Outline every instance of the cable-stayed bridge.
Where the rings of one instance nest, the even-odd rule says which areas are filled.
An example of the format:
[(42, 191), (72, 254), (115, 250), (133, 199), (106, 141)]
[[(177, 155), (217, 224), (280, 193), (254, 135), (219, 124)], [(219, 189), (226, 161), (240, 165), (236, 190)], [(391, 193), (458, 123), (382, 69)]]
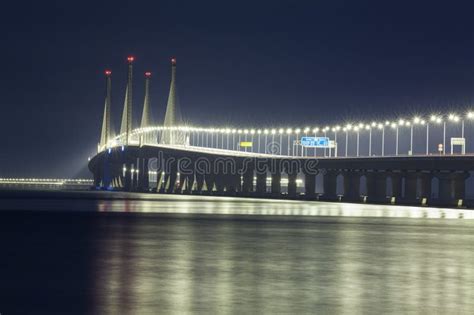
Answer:
[[(156, 126), (151, 124), (150, 113), (151, 105), (149, 95), (151, 72), (145, 72), (145, 93), (141, 122), (139, 128), (132, 128), (132, 116), (133, 57), (128, 57), (128, 74), (120, 132), (117, 136), (111, 128), (111, 71), (106, 71), (106, 93), (102, 129), (97, 155), (90, 159), (89, 167), (94, 175), (95, 187), (102, 189), (137, 191), (152, 191), (165, 193), (200, 193), (223, 195), (269, 196), (297, 198), (380, 202), (463, 205), (465, 197), (465, 182), (474, 168), (474, 125), (474, 112), (464, 111), (457, 113), (439, 113), (392, 119), (382, 121), (348, 122), (332, 125), (292, 128), (237, 128), (229, 126), (203, 127), (186, 124), (182, 121), (176, 86), (176, 58), (171, 59), (171, 82), (164, 124)], [(322, 181), (322, 191), (316, 191), (316, 181)]]

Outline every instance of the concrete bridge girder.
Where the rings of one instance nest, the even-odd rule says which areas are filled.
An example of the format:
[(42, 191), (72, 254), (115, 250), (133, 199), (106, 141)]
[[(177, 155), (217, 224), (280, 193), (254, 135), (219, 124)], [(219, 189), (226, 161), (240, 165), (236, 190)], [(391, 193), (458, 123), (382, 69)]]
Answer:
[[(318, 160), (318, 169), (323, 171), (323, 199), (336, 199), (337, 175), (342, 174), (345, 200), (358, 201), (361, 190), (360, 178), (365, 175), (369, 200), (383, 201), (390, 197), (400, 198), (402, 194), (402, 182), (404, 182), (404, 199), (408, 202), (416, 201), (420, 198), (431, 198), (431, 181), (435, 176), (439, 182), (440, 202), (446, 204), (465, 197), (465, 181), (469, 175), (469, 171), (474, 170), (473, 158), (468, 156), (429, 156), (425, 157), (351, 158), (327, 158)], [(201, 157), (214, 161), (216, 154), (191, 151), (180, 148), (165, 148), (147, 145), (140, 147), (129, 146), (124, 149), (114, 148), (111, 152), (103, 151), (90, 160), (89, 167), (94, 176), (94, 184), (106, 188), (111, 185), (129, 191), (137, 190), (146, 191), (150, 186), (148, 174), (149, 159), (160, 155), (166, 159), (171, 157), (175, 159), (186, 158), (194, 162)], [(271, 192), (273, 196), (281, 196), (281, 178), (284, 171), (288, 176), (288, 196), (296, 197), (296, 178), (300, 175), (304, 175), (304, 190), (307, 198), (315, 197), (315, 174), (309, 174), (290, 167), (280, 169), (282, 157), (262, 158), (266, 167), (264, 172), (256, 165), (260, 158), (256, 156), (250, 165), (243, 173), (231, 174), (222, 174), (221, 169), (215, 174), (200, 175), (196, 172), (192, 177), (182, 176), (179, 187), (183, 187), (183, 180), (187, 181), (186, 192), (193, 188), (195, 180), (197, 184), (194, 190), (202, 191), (203, 182), (206, 182), (208, 192), (212, 192), (214, 185), (219, 193), (231, 194), (240, 192), (260, 196), (266, 195), (267, 171), (271, 177)], [(169, 180), (167, 192), (175, 192), (176, 169), (172, 166), (172, 171), (165, 174), (165, 183)], [(243, 171), (244, 156), (225, 156), (236, 165), (236, 169)], [(156, 173), (157, 185), (163, 178), (159, 169)], [(302, 166), (306, 158), (296, 159)], [(389, 193), (387, 193), (388, 179), (390, 180)], [(254, 175), (257, 183), (254, 188)], [(132, 168), (139, 172), (131, 172)]]

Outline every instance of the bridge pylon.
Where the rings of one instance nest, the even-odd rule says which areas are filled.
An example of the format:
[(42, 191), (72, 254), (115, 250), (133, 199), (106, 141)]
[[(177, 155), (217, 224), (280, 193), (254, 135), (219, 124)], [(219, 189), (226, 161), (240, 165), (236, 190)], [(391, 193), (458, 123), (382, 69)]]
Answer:
[(125, 139), (124, 144), (127, 145), (129, 144), (132, 127), (132, 108), (133, 104), (132, 100), (133, 96), (132, 82), (133, 78), (133, 65), (134, 57), (130, 55), (127, 59), (128, 63), (128, 67), (127, 82), (125, 97), (123, 110), (122, 117), (120, 133), (124, 136)]
[(164, 122), (164, 130), (162, 134), (160, 143), (164, 144), (179, 145), (185, 145), (185, 135), (183, 131), (177, 130), (174, 128), (182, 125), (182, 118), (181, 113), (179, 107), (176, 84), (176, 57), (171, 59), (172, 72), (169, 95), (167, 105)]
[(114, 136), (114, 132), (112, 131), (111, 120), (111, 73), (110, 69), (105, 71), (106, 83), (106, 93), (104, 109), (103, 116), (101, 135), (99, 146), (99, 151), (101, 147), (102, 148), (107, 148), (109, 142)]
[(151, 120), (150, 103), (149, 88), (150, 84), (151, 72), (145, 72), (145, 93), (144, 100), (143, 109), (140, 128), (145, 128), (151, 126)]

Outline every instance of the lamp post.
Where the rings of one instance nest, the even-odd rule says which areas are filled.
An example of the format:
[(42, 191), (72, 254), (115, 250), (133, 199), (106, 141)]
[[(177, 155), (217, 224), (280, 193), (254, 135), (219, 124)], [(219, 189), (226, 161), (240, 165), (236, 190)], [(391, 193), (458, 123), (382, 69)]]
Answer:
[[(249, 134), (249, 130), (248, 129), (244, 129), (244, 140), (245, 142), (249, 141), (247, 139), (247, 135)], [(244, 151), (247, 152), (247, 144), (246, 142)]]
[(267, 149), (268, 137), (269, 131), (268, 129), (264, 129), (264, 148), (265, 146), (264, 152), (267, 153)]
[(348, 157), (348, 132), (352, 129), (352, 125), (351, 124), (347, 124), (345, 128), (345, 137), (346, 135), (345, 144), (345, 157)]
[(280, 128), (278, 132), (279, 134), (279, 155), (282, 155), (282, 139), (284, 131), (284, 129)]
[(233, 150), (234, 150), (235, 144), (235, 135), (237, 132), (237, 130), (236, 129), (232, 129), (232, 147), (231, 145), (232, 149)]
[(251, 150), (252, 154), (254, 151), (254, 143), (253, 143), (254, 141), (255, 129), (251, 129), (250, 131), (251, 137), (251, 144), (252, 142)]
[(369, 147), (368, 151), (369, 157), (372, 156), (372, 127), (371, 125), (367, 125), (366, 124), (365, 129), (369, 131)]
[(356, 157), (359, 157), (359, 138), (360, 134), (359, 131), (359, 127), (357, 126), (355, 126), (354, 129), (356, 132), (357, 137), (356, 138)]
[[(297, 141), (298, 143), (299, 134), (301, 131), (301, 129), (297, 128), (296, 130), (295, 128), (296, 140), (295, 142), (296, 146), (297, 147), (293, 146), (294, 149), (293, 150), (292, 156), (293, 154), (293, 156), (298, 155), (298, 148)], [(296, 148), (296, 153), (295, 151)]]
[[(443, 122), (442, 116), (436, 115), (431, 115), (430, 120), (430, 122), (437, 124), (439, 124)], [(429, 142), (429, 133), (430, 129), (429, 128), (429, 124), (427, 124), (427, 149), (426, 151), (428, 155), (429, 153), (429, 148), (428, 150)], [(443, 139), (443, 152), (444, 150), (444, 143), (445, 143)], [(443, 138), (444, 140), (444, 135)], [(445, 128), (444, 129), (445, 131)], [(444, 134), (444, 131), (443, 132)]]
[(261, 139), (261, 135), (262, 131), (263, 130), (259, 129), (257, 131), (257, 137), (258, 147), (257, 152), (259, 153), (261, 152), (260, 148), (262, 147), (260, 147)]
[[(305, 148), (302, 148), (302, 154), (303, 158), (305, 156), (307, 156), (307, 147), (303, 147)], [(307, 127), (304, 129), (305, 137), (309, 136), (308, 135), (308, 131), (309, 133), (310, 129), (311, 128)]]
[(335, 143), (334, 152), (334, 156), (337, 157), (337, 135), (338, 131), (342, 128), (338, 125), (333, 128), (334, 136), (334, 145)]
[[(272, 140), (272, 147), (274, 144), (274, 138), (276, 133), (276, 129), (272, 129), (271, 132), (272, 138), (271, 142)], [(272, 153), (276, 155), (276, 154), (272, 152)]]
[[(474, 112), (472, 111), (471, 111), (467, 113), (466, 116), (467, 119), (472, 120), (474, 119)], [(464, 132), (464, 123), (463, 125), (463, 134)]]
[(430, 132), (429, 126), (430, 126), (429, 122), (427, 122), (426, 127), (426, 155), (429, 155), (429, 130)]
[(292, 131), (291, 127), (290, 129), (289, 127), (286, 131), (287, 137), (287, 156), (290, 156), (290, 139)]
[[(450, 114), (448, 117), (449, 120), (455, 123), (458, 123), (461, 119), (461, 130), (462, 138), (464, 138), (464, 120), (460, 118), (461, 117), (455, 114)], [(451, 144), (451, 149), (452, 147), (452, 142)]]
[[(324, 137), (327, 138), (327, 130), (330, 128), (327, 126), (324, 128), (323, 129)], [(324, 157), (327, 157), (327, 149), (325, 146), (324, 151)]]
[(240, 152), (241, 150), (241, 138), (242, 130), (240, 129), (237, 130), (238, 138), (238, 146)]
[[(314, 128), (313, 131), (315, 139), (317, 137), (317, 133), (319, 130), (319, 128)], [(314, 157), (318, 156), (317, 155), (317, 148), (315, 145), (314, 150)]]

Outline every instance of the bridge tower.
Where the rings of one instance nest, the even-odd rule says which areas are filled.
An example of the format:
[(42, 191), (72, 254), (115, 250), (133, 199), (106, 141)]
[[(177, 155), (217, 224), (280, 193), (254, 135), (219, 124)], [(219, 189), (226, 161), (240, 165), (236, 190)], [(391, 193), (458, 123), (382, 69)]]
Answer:
[(151, 125), (151, 121), (150, 116), (151, 116), (150, 109), (150, 102), (149, 89), (151, 74), (151, 72), (145, 72), (145, 93), (141, 123), (140, 128), (143, 128), (148, 127)]
[(102, 148), (106, 148), (109, 142), (114, 136), (111, 125), (111, 73), (110, 69), (105, 71), (106, 81), (106, 93), (104, 109), (101, 135), (99, 147)]
[(125, 137), (125, 145), (129, 145), (130, 136), (132, 129), (132, 96), (133, 98), (132, 89), (133, 69), (133, 65), (134, 57), (130, 55), (127, 59), (128, 63), (128, 68), (127, 83), (123, 110), (120, 133)]
[(175, 130), (174, 128), (182, 125), (182, 119), (181, 114), (179, 108), (179, 104), (177, 95), (176, 80), (176, 58), (172, 58), (171, 61), (172, 68), (172, 72), (169, 95), (167, 105), (164, 122), (165, 129), (162, 134), (161, 141), (159, 141), (163, 144), (180, 145), (185, 145), (185, 135), (183, 131)]

